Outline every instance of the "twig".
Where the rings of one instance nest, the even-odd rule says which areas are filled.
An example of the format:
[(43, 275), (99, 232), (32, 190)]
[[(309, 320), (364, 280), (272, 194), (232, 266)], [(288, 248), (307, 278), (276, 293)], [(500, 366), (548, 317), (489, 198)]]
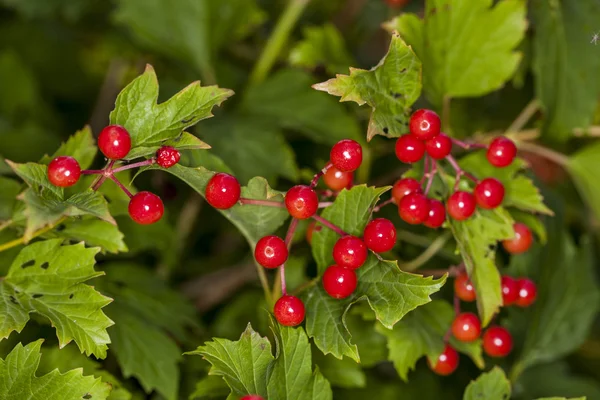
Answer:
[(133, 196), (129, 190), (120, 182), (118, 178), (113, 175), (110, 175), (110, 179), (117, 184), (118, 187), (125, 192), (126, 195), (130, 198), (134, 197)]
[(380, 211), (384, 206), (395, 203), (393, 198), (391, 198), (377, 205), (373, 208), (373, 213)]
[(4, 251), (16, 246), (26, 243), (32, 239), (41, 235), (48, 232), (53, 229), (58, 225), (66, 220), (68, 217), (64, 216), (52, 224), (47, 226), (36, 231), (26, 240), (25, 236), (19, 238), (5, 243), (0, 246), (0, 252)]
[(329, 161), (317, 174), (315, 174), (310, 184), (311, 189), (312, 188), (315, 188), (317, 185), (319, 180), (327, 171), (332, 165)]
[(113, 169), (112, 172), (113, 174), (116, 173), (126, 170), (134, 168), (152, 165), (156, 162), (156, 158), (151, 158), (146, 160), (137, 162), (136, 163), (126, 164), (117, 168)]
[(425, 174), (424, 173), (424, 177), (428, 175), (428, 179), (426, 187), (424, 192), (425, 196), (427, 196), (429, 192), (432, 185), (433, 180), (437, 172), (437, 165), (434, 159), (431, 160), (432, 165), (431, 170)]
[(536, 98), (529, 102), (511, 124), (506, 130), (505, 133), (506, 134), (513, 132), (517, 132), (521, 130), (535, 114), (539, 109), (540, 105)]
[(444, 247), (447, 242), (452, 236), (451, 232), (447, 231), (435, 239), (426, 250), (413, 260), (406, 262), (399, 263), (399, 268), (405, 271), (411, 272), (416, 270), (436, 255), (438, 251)]
[[(289, 252), (291, 248), (292, 243), (295, 231), (299, 222), (298, 218), (292, 218), (286, 234), (285, 241), (286, 246)], [(287, 294), (285, 275), (285, 263), (279, 267), (280, 273), (280, 279), (281, 291), (283, 295)]]
[(285, 203), (279, 201), (269, 200), (250, 199), (246, 198), (239, 198), (239, 203), (243, 205), (249, 205), (266, 206), (271, 207), (286, 208)]
[(569, 158), (565, 155), (540, 145), (530, 142), (518, 141), (517, 146), (520, 150), (524, 150), (541, 156), (550, 160), (561, 166), (566, 168), (569, 163)]
[(332, 230), (342, 236), (347, 236), (348, 234), (340, 228), (334, 224), (322, 217), (316, 214), (311, 217), (319, 223)]

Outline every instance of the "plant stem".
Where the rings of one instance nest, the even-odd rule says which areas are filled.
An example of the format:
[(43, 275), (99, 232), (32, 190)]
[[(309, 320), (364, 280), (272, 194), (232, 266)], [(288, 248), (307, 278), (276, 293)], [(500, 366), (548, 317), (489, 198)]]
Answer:
[(334, 204), (333, 202), (319, 202), (318, 204), (318, 208), (325, 208), (330, 206)]
[[(397, 237), (398, 241), (402, 241), (413, 245), (426, 248), (430, 246), (433, 241), (427, 237), (416, 234), (412, 232), (403, 230), (399, 230), (397, 233)], [(449, 261), (455, 263), (460, 262), (460, 257), (455, 254), (454, 252), (443, 249), (441, 249), (439, 255), (443, 257)]]
[(529, 102), (511, 124), (506, 130), (504, 134), (507, 134), (520, 131), (528, 122), (539, 109), (540, 105), (536, 98)]
[(427, 176), (428, 178), (427, 184), (424, 192), (425, 196), (427, 196), (432, 185), (433, 180), (437, 172), (437, 165), (434, 159), (431, 160), (432, 165), (431, 169), (425, 175), (424, 173), (424, 177)]
[(12, 225), (13, 221), (14, 220), (10, 219), (5, 221), (1, 223), (0, 224), (0, 231), (4, 230), (5, 229), (11, 225)]
[(524, 150), (528, 152), (536, 154), (548, 159), (563, 167), (567, 167), (569, 163), (569, 158), (565, 155), (540, 145), (534, 143), (528, 142), (518, 141), (517, 146), (520, 150)]
[(118, 178), (113, 175), (110, 175), (110, 179), (117, 184), (118, 187), (122, 189), (129, 198), (132, 198), (133, 196), (129, 190), (120, 182)]
[[(36, 231), (32, 234), (27, 242), (34, 238), (39, 236), (53, 229), (58, 225), (66, 220), (68, 217), (64, 216), (52, 224), (47, 226)], [(27, 243), (24, 236), (19, 238), (5, 243), (0, 246), (0, 252), (4, 251), (16, 246)]]
[(104, 174), (105, 172), (105, 170), (82, 170), (81, 173), (82, 174), (86, 175), (99, 174)]
[(126, 170), (138, 167), (148, 166), (153, 164), (157, 161), (156, 160), (155, 158), (150, 158), (150, 159), (130, 164), (126, 164), (112, 170), (112, 173), (117, 173)]
[(465, 176), (470, 179), (477, 184), (479, 182), (477, 178), (471, 174), (463, 170), (459, 165), (452, 155), (448, 155), (445, 159), (449, 162), (456, 172), (456, 179), (454, 189), (456, 191), (460, 182), (460, 177)]
[(329, 161), (313, 178), (313, 179), (310, 184), (310, 187), (314, 189), (317, 185), (319, 180), (327, 171), (332, 165)]
[[(104, 172), (91, 187), (94, 191), (98, 190), (101, 185), (102, 185), (107, 178), (107, 176), (105, 172)], [(110, 171), (114, 165), (116, 161), (114, 160), (110, 160), (107, 164), (104, 169), (106, 172), (106, 170)]]
[(373, 208), (373, 212), (377, 212), (381, 210), (384, 206), (394, 203), (394, 199), (392, 198), (389, 199), (377, 205)]
[(264, 47), (264, 49), (251, 74), (249, 80), (249, 85), (256, 85), (264, 81), (276, 61), (288, 38), (291, 32), (310, 0), (289, 0), (287, 5), (280, 17), (272, 33)]
[(414, 259), (408, 262), (399, 263), (400, 268), (405, 271), (411, 272), (416, 270), (423, 265), (438, 253), (439, 250), (443, 248), (452, 235), (450, 231), (446, 231), (445, 233), (436, 238), (424, 252)]
[(319, 223), (332, 230), (342, 236), (347, 236), (348, 234), (340, 228), (334, 224), (322, 217), (316, 214), (311, 217)]
[(444, 96), (442, 104), (442, 123), (443, 131), (447, 133), (451, 132), (450, 131), (450, 116), (451, 102), (451, 98), (448, 96)]
[(239, 203), (243, 205), (251, 205), (264, 206), (273, 207), (284, 208), (286, 207), (284, 203), (279, 201), (267, 200), (252, 199), (244, 198), (240, 198)]
[[(289, 252), (291, 248), (293, 237), (297, 226), (299, 222), (299, 220), (295, 218), (292, 218), (286, 234), (285, 241), (286, 246)], [(285, 277), (285, 263), (279, 267), (280, 271), (280, 275), (281, 289), (282, 295), (286, 295), (287, 293)]]
[(486, 148), (487, 146), (477, 143), (465, 142), (451, 137), (451, 141), (458, 146), (466, 150), (468, 150), (472, 148), (478, 148), (483, 149), (481, 148)]

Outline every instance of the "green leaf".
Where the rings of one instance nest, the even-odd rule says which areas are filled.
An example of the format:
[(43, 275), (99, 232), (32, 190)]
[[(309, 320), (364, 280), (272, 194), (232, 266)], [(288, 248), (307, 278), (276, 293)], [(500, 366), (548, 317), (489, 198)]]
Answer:
[(51, 199), (62, 200), (64, 195), (64, 189), (51, 184), (47, 176), (47, 168), (45, 165), (34, 163), (19, 164), (6, 160), (6, 162), (19, 177), (24, 180), (27, 185), (34, 191), (36, 195), (40, 196), (44, 195)]
[(524, 0), (500, 1), (492, 8), (493, 0), (428, 0), (426, 4), (425, 19), (421, 20), (414, 14), (404, 13), (386, 25), (388, 30), (397, 30), (412, 47), (423, 64), (423, 85), (428, 98), (436, 105), (441, 105), (444, 97), (478, 97), (500, 88), (512, 77), (518, 67), (522, 55), (515, 50), (523, 38), (527, 26), (526, 15), (526, 5)]
[[(590, 399), (595, 399), (600, 398), (600, 385), (597, 380), (592, 377), (583, 375), (577, 375), (571, 372), (569, 366), (565, 360), (559, 362), (539, 365), (526, 370), (519, 378), (515, 385), (519, 390), (520, 397), (533, 399), (536, 398), (554, 396), (565, 396), (562, 398), (582, 398), (578, 396), (586, 395)], [(546, 379), (551, 376), (553, 379)]]
[(511, 392), (511, 386), (502, 369), (496, 366), (489, 372), (481, 374), (477, 379), (473, 381), (468, 385), (464, 394), (463, 400), (477, 400), (481, 399), (496, 400), (506, 400), (510, 398)]
[(87, 169), (91, 166), (94, 159), (97, 153), (96, 141), (92, 134), (91, 130), (89, 126), (85, 126), (84, 128), (78, 131), (59, 147), (59, 149), (51, 156), (44, 156), (41, 161), (42, 164), (47, 164), (55, 158), (59, 156), (71, 156), (77, 160), (82, 170)]
[(598, 183), (600, 180), (600, 141), (585, 147), (570, 157), (567, 166), (567, 168), (572, 177), (575, 184), (582, 197), (594, 213), (596, 217), (600, 219), (600, 187)]
[(571, 135), (574, 128), (586, 128), (592, 123), (600, 91), (600, 80), (597, 73), (600, 68), (600, 59), (597, 55), (595, 46), (590, 42), (597, 27), (597, 17), (600, 13), (600, 4), (594, 0), (566, 1), (535, 0), (530, 5), (531, 15), (536, 33), (533, 37), (533, 70), (535, 81), (536, 97), (540, 100), (544, 113), (543, 135), (554, 141), (566, 141)]
[(0, 176), (0, 221), (6, 221), (11, 219), (16, 202), (16, 196), (20, 193), (21, 189), (21, 185), (18, 181), (6, 177)]
[(222, 399), (227, 397), (230, 392), (230, 389), (222, 378), (218, 376), (208, 376), (198, 381), (196, 385), (194, 392), (189, 396), (189, 400), (194, 400), (208, 398), (217, 398)]
[(348, 52), (346, 48), (344, 39), (341, 34), (333, 24), (329, 23), (322, 26), (308, 27), (303, 30), (304, 39), (297, 44), (290, 52), (289, 61), (291, 65), (298, 67), (313, 69), (319, 66), (325, 66), (329, 74), (341, 73), (347, 69), (353, 62), (353, 58)]
[(410, 47), (406, 45), (399, 35), (394, 34), (387, 54), (377, 66), (368, 71), (360, 69), (350, 68), (350, 75), (339, 75), (335, 78), (312, 86), (314, 88), (342, 98), (340, 101), (354, 101), (360, 105), (367, 104), (373, 109), (369, 123), (367, 135), (368, 141), (378, 134), (390, 137), (397, 137), (406, 133), (408, 117), (410, 106), (419, 98), (421, 91), (421, 63)]
[[(349, 313), (345, 316), (345, 322), (348, 329), (352, 334), (352, 341), (358, 348), (360, 356), (360, 363), (362, 367), (367, 368), (372, 367), (380, 363), (381, 360), (386, 359), (388, 354), (387, 346), (387, 339), (375, 330), (376, 324), (374, 314), (367, 304), (359, 303), (351, 309)], [(369, 314), (367, 319), (360, 313), (354, 313), (362, 306), (367, 309)]]
[(83, 376), (81, 369), (73, 369), (61, 375), (56, 369), (40, 377), (35, 376), (41, 357), (40, 351), (42, 339), (24, 346), (20, 342), (4, 360), (0, 359), (0, 398), (8, 400), (35, 400), (39, 399), (54, 400), (80, 400), (85, 398), (102, 400), (107, 399), (111, 389), (110, 385), (102, 383), (100, 379), (89, 376)]
[(502, 305), (502, 300), (500, 280), (500, 275), (495, 264), (495, 251), (498, 241), (509, 239), (514, 236), (513, 221), (509, 213), (501, 207), (493, 210), (479, 210), (471, 217), (464, 221), (456, 221), (451, 219), (449, 224), (464, 262), (471, 281), (475, 288), (477, 296), (477, 307), (484, 327), (488, 324)]
[(123, 241), (124, 236), (116, 226), (105, 221), (88, 218), (86, 219), (72, 220), (67, 221), (59, 227), (60, 228), (53, 233), (59, 237), (77, 241), (84, 241), (87, 245), (100, 247), (104, 251), (112, 253), (127, 252), (127, 247)]
[(184, 150), (200, 150), (209, 149), (212, 147), (195, 136), (187, 132), (182, 132), (181, 135), (173, 139), (168, 140), (160, 144), (149, 146), (139, 146), (128, 153), (127, 158), (130, 159), (134, 159), (140, 157), (152, 156), (156, 154), (157, 150), (163, 146), (171, 146), (181, 151)]
[(20, 332), (28, 321), (30, 313), (35, 312), (49, 319), (56, 330), (60, 346), (64, 347), (74, 339), (81, 352), (87, 355), (92, 354), (99, 358), (105, 358), (107, 346), (110, 341), (106, 329), (114, 323), (101, 311), (111, 300), (83, 282), (104, 274), (93, 270), (95, 262), (94, 258), (99, 249), (95, 248), (86, 248), (81, 244), (66, 246), (61, 246), (62, 239), (54, 239), (34, 243), (22, 249), (13, 262), (6, 277), (0, 284), (0, 338), (7, 338), (12, 331)]
[(361, 367), (361, 364), (356, 363), (354, 360), (347, 358), (340, 360), (331, 355), (324, 355), (319, 351), (314, 351), (312, 352), (315, 364), (318, 365), (319, 369), (325, 378), (329, 381), (331, 385), (346, 388), (361, 388), (366, 386), (366, 377)]
[(201, 87), (198, 81), (191, 84), (163, 103), (157, 104), (159, 87), (157, 78), (152, 66), (147, 65), (144, 73), (135, 79), (121, 91), (116, 100), (115, 108), (110, 115), (110, 123), (124, 126), (131, 135), (133, 151), (139, 146), (149, 147), (157, 145), (180, 136), (183, 130), (213, 115), (211, 111), (214, 106), (218, 106), (229, 97), (233, 95), (233, 91), (215, 86)]

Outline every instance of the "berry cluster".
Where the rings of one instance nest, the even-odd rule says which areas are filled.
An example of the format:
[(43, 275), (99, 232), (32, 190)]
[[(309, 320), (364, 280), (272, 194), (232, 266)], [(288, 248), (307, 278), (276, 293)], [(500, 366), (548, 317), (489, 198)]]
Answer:
[(48, 165), (47, 174), (49, 181), (54, 185), (60, 187), (69, 187), (75, 185), (79, 180), (82, 174), (96, 174), (101, 175), (92, 186), (92, 190), (97, 190), (107, 178), (113, 180), (130, 198), (128, 209), (130, 217), (139, 224), (151, 224), (160, 220), (164, 212), (164, 206), (160, 197), (150, 192), (145, 191), (139, 192), (134, 195), (118, 180), (114, 173), (137, 167), (151, 165), (156, 163), (163, 168), (169, 168), (179, 162), (180, 154), (178, 150), (169, 146), (163, 146), (159, 148), (155, 156), (148, 160), (136, 163), (128, 164), (115, 168), (115, 163), (128, 155), (131, 149), (131, 136), (125, 128), (119, 125), (110, 125), (103, 129), (98, 138), (98, 146), (100, 150), (109, 161), (106, 167), (101, 170), (82, 170), (78, 162), (75, 158), (67, 156), (60, 156), (53, 159)]

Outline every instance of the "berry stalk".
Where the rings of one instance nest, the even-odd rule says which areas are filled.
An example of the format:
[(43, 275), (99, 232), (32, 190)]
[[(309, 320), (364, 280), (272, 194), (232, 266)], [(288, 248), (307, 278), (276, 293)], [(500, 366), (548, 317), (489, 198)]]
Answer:
[(342, 236), (345, 236), (349, 234), (347, 233), (337, 226), (326, 219), (316, 214), (312, 216), (314, 220), (332, 230)]

